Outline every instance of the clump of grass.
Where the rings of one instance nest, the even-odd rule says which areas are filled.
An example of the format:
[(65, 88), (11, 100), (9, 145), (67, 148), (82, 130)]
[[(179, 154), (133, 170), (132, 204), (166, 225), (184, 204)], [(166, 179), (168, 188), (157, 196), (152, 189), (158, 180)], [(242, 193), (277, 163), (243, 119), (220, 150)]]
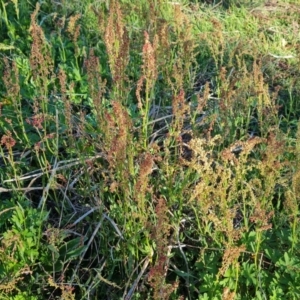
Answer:
[(0, 299), (84, 299), (88, 298), (161, 299), (264, 299), (299, 298), (299, 230), (298, 226), (299, 162), (299, 97), (297, 77), (299, 61), (297, 27), (299, 6), (291, 1), (254, 5), (221, 1), (208, 1), (204, 3), (131, 1), (96, 3), (59, 3), (53, 2), (33, 3), (20, 0), (4, 4), (0, 17), (5, 26), (0, 35), (4, 43), (0, 44), (2, 77), (0, 83), (0, 160), (1, 196)]

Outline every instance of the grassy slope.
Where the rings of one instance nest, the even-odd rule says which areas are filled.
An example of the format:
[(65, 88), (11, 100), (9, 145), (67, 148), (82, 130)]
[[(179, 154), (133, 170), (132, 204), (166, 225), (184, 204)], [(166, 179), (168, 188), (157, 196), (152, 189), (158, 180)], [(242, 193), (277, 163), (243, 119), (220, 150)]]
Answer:
[(299, 55), (299, 6), (296, 1), (242, 2), (223, 1), (220, 5), (185, 1), (107, 1), (101, 4), (93, 0), (56, 2), (46, 1), (36, 7), (36, 1), (20, 1), (1, 3), (0, 66), (3, 72), (0, 91), (0, 200), (0, 299), (300, 299), (299, 258), (299, 158), (300, 154)]

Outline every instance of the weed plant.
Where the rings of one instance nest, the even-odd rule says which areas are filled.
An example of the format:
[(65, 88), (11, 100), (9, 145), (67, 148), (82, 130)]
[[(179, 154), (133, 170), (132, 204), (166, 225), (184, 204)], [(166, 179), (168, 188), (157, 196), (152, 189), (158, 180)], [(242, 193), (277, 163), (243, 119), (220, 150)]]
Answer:
[(69, 1), (1, 0), (0, 18), (0, 165), (0, 299), (22, 300), (59, 299), (291, 299), (300, 299), (299, 205), (300, 197), (300, 65), (299, 1), (149, 1), (143, 0)]

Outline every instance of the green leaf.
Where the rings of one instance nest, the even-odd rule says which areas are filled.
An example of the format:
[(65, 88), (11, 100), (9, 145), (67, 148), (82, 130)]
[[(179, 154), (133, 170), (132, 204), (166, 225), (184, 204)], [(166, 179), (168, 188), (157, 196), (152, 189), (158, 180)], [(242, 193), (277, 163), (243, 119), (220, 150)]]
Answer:
[(15, 47), (13, 46), (8, 45), (1, 43), (0, 44), (0, 50), (8, 50), (15, 49)]
[(82, 238), (79, 237), (67, 242), (64, 244), (59, 248), (60, 258), (63, 260), (69, 260), (78, 257), (86, 248), (86, 246), (81, 244), (83, 243), (83, 242)]

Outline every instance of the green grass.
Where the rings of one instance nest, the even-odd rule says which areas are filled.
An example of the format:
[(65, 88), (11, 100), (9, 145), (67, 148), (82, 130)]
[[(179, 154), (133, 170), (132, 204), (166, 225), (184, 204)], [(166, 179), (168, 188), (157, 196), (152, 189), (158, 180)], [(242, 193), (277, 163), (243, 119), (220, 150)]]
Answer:
[(2, 76), (0, 84), (0, 299), (190, 299), (300, 299), (299, 211), (300, 171), (299, 15), (300, 7), (297, 1), (163, 1), (42, 1), (7, 1), (0, 5), (0, 67)]

